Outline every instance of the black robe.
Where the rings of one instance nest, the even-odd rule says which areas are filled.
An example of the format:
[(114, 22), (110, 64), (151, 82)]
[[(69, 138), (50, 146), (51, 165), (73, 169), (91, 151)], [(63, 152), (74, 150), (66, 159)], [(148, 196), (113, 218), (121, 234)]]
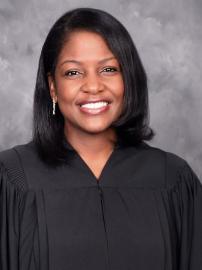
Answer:
[(0, 170), (0, 270), (7, 270), (202, 270), (202, 186), (196, 175), (185, 160), (176, 155), (148, 145), (143, 143), (137, 147), (116, 146), (104, 167), (98, 180), (79, 154), (75, 151), (70, 162), (59, 167), (52, 168), (40, 160), (37, 154), (35, 144), (31, 142), (2, 152), (0, 154), (1, 165)]

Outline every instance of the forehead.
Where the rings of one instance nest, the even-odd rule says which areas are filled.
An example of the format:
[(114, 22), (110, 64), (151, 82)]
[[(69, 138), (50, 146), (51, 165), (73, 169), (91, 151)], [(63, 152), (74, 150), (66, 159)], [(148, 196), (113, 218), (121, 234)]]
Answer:
[(83, 60), (90, 60), (103, 58), (113, 56), (112, 52), (109, 48), (106, 42), (102, 36), (96, 33), (85, 31), (77, 31), (69, 34), (68, 37), (64, 43), (59, 55), (59, 61), (64, 60), (64, 58), (78, 58), (82, 61)]

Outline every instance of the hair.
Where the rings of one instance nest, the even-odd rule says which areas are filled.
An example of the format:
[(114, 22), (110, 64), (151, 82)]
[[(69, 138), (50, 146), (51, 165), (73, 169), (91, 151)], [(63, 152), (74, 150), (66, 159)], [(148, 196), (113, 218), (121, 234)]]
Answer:
[(117, 135), (118, 143), (125, 145), (137, 145), (145, 140), (149, 141), (154, 137), (155, 133), (149, 126), (149, 115), (148, 96), (147, 77), (136, 48), (130, 35), (124, 26), (118, 20), (108, 13), (102, 10), (91, 8), (77, 8), (67, 12), (55, 22), (48, 34), (43, 46), (40, 56), (34, 96), (33, 136), (33, 140), (37, 147), (40, 156), (46, 161), (55, 165), (67, 161), (68, 154), (64, 144), (64, 118), (60, 111), (58, 106), (56, 106), (56, 115), (52, 117), (52, 100), (50, 94), (48, 82), (48, 73), (54, 77), (55, 70), (57, 63), (58, 57), (63, 46), (72, 32), (83, 30), (98, 33), (105, 41), (109, 48), (117, 59), (121, 67), (124, 85), (123, 111), (119, 118), (111, 126), (115, 128)]

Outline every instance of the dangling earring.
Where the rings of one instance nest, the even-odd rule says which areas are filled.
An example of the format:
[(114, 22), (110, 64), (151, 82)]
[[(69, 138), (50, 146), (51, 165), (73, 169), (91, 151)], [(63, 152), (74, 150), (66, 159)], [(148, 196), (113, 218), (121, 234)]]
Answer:
[(55, 111), (56, 107), (56, 103), (54, 99), (53, 100), (53, 110), (52, 114), (55, 115), (56, 114)]

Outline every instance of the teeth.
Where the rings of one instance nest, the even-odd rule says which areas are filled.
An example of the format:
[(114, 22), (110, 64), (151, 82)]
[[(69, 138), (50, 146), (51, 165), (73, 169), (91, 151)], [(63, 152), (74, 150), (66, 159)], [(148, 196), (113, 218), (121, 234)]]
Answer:
[(87, 108), (91, 109), (100, 108), (104, 106), (107, 106), (108, 104), (108, 102), (97, 102), (95, 103), (89, 103), (81, 105), (81, 107)]

